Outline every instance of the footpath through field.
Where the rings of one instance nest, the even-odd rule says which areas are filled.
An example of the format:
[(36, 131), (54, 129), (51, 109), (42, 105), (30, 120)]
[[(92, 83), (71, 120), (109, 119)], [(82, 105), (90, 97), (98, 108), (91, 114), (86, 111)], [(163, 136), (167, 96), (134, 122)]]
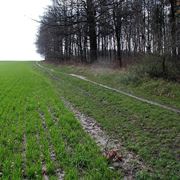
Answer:
[[(156, 106), (178, 113), (180, 113), (180, 110), (166, 105), (161, 104), (157, 102), (148, 100), (144, 98), (136, 96), (124, 91), (114, 88), (108, 86), (88, 79), (86, 77), (74, 74), (70, 74), (62, 73), (68, 75), (69, 75), (88, 82), (102, 87), (109, 90), (119, 93), (120, 93), (129, 97), (136, 99), (136, 100), (140, 101)], [(51, 72), (55, 70), (46, 67), (41, 64), (37, 63), (38, 66), (49, 72)]]

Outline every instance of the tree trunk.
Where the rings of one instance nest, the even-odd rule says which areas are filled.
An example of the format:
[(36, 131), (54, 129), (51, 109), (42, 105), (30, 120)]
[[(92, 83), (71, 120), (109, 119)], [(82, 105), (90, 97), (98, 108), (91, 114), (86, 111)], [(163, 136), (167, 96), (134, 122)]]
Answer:
[(117, 43), (117, 55), (119, 66), (120, 67), (122, 67), (122, 61), (121, 46), (121, 22), (122, 24), (121, 20), (120, 7), (116, 6), (118, 7), (114, 7), (113, 14), (113, 18), (115, 29), (115, 35)]
[(90, 63), (92, 63), (97, 60), (97, 42), (96, 27), (95, 13), (94, 4), (93, 6), (93, 1), (91, 0), (87, 0), (87, 21), (89, 29), (89, 33), (87, 34), (89, 34), (90, 42)]
[(119, 67), (122, 67), (122, 60), (121, 47), (120, 38), (121, 40), (120, 35), (118, 28), (116, 31), (117, 45), (117, 54), (119, 65)]
[(171, 8), (171, 30), (172, 44), (172, 55), (175, 56), (177, 55), (176, 50), (176, 24), (175, 9), (175, 3), (176, 5), (175, 0), (170, 0)]

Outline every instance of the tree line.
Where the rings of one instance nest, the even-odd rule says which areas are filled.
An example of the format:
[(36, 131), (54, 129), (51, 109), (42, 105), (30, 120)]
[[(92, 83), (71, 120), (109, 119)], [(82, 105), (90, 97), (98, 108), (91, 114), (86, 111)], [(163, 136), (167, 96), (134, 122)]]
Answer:
[(163, 57), (168, 55), (176, 59), (180, 54), (180, 0), (52, 0), (52, 5), (48, 7), (43, 16), (41, 17), (40, 26), (36, 42), (38, 51), (42, 55), (48, 60), (63, 62), (72, 61), (84, 63), (92, 63), (98, 60), (117, 61), (120, 67), (122, 66), (122, 58), (125, 56), (135, 56), (139, 54), (156, 54)]

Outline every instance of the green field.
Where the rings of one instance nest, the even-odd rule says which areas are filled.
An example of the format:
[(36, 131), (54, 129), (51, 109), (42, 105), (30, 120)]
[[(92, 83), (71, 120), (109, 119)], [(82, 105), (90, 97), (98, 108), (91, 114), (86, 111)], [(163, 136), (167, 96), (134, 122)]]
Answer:
[[(41, 73), (36, 70), (33, 63), (20, 63), (14, 62), (8, 63), (2, 62), (0, 65), (0, 127), (0, 179), (42, 179), (44, 173), (46, 175), (51, 179), (58, 179), (56, 170), (60, 169), (64, 171), (65, 179), (79, 179), (80, 177), (83, 179), (116, 179), (121, 175), (109, 169), (107, 161), (101, 154), (100, 150), (89, 136), (82, 130), (81, 126), (74, 117), (73, 114), (66, 109), (51, 84), (48, 78), (44, 77)], [(52, 158), (52, 154), (56, 154), (56, 158)]]
[[(43, 179), (46, 175), (50, 179), (58, 179), (58, 172), (64, 175), (64, 179), (106, 180), (117, 179), (123, 179), (123, 172), (119, 171), (113, 170), (95, 142), (83, 129), (81, 125), (70, 110), (65, 107), (61, 98), (62, 97), (69, 101), (82, 112), (91, 117), (95, 118), (102, 128), (112, 138), (118, 139), (122, 142), (124, 147), (138, 155), (147, 166), (150, 167), (151, 171), (139, 171), (136, 175), (136, 179), (177, 179), (180, 177), (179, 148), (180, 140), (179, 136), (180, 128), (180, 114), (141, 102), (121, 94), (100, 87), (70, 76), (65, 73), (81, 72), (74, 67), (57, 67), (46, 65), (49, 69), (43, 69), (33, 62), (1, 62), (0, 65), (0, 162), (0, 179)], [(81, 68), (82, 75), (89, 74), (89, 77), (100, 82), (111, 82), (103, 75), (93, 76), (90, 71), (82, 70)], [(177, 92), (177, 99), (170, 102), (170, 97), (158, 97), (154, 96), (154, 100), (158, 100), (179, 107), (179, 97)], [(179, 85), (175, 85), (175, 91), (176, 93)], [(141, 91), (136, 89), (140, 95), (143, 91)]]
[[(49, 68), (50, 75), (46, 69), (44, 73), (52, 79), (56, 88), (61, 96), (65, 97), (81, 111), (96, 119), (100, 123), (103, 128), (112, 138), (115, 137), (120, 139), (128, 150), (137, 153), (152, 169), (152, 175), (148, 172), (142, 172), (137, 175), (138, 178), (150, 179), (148, 178), (157, 179), (178, 179), (180, 175), (179, 173), (180, 165), (179, 161), (180, 127), (180, 114), (172, 112), (156, 106), (141, 102), (121, 94), (105, 89), (104, 88), (76, 78), (68, 75), (65, 73), (74, 73), (87, 76), (86, 77), (97, 82), (101, 82), (110, 86), (111, 84), (115, 87), (122, 85), (118, 81), (114, 83), (111, 72), (109, 72), (110, 76), (100, 70), (96, 74), (94, 70), (89, 70), (85, 67), (63, 66), (55, 67), (51, 65), (43, 64), (42, 65)], [(171, 101), (171, 97), (166, 97), (166, 95), (158, 96), (151, 92), (152, 88), (150, 84), (151, 89), (147, 91), (143, 89), (144, 84), (138, 87), (139, 89), (138, 94), (145, 97), (149, 92), (150, 98), (158, 102), (169, 104), (173, 104), (175, 107), (179, 107), (180, 103), (178, 93), (179, 95), (179, 84), (173, 84), (172, 82), (170, 88), (172, 93), (177, 94), (175, 98)], [(151, 82), (156, 83), (158, 88), (163, 88), (163, 86), (158, 84), (159, 81), (151, 80)], [(113, 72), (113, 77), (117, 77), (121, 73)], [(133, 87), (131, 90), (135, 93)]]

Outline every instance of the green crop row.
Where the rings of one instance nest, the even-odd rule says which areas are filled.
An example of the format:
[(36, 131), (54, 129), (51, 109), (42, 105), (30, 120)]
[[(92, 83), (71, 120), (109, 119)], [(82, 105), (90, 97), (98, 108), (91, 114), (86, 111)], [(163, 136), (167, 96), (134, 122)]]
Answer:
[[(59, 168), (65, 175), (64, 179), (120, 179), (120, 174), (119, 173), (110, 169), (107, 161), (101, 154), (100, 150), (95, 143), (83, 130), (80, 124), (75, 118), (72, 113), (67, 110), (59, 98), (55, 90), (51, 85), (49, 80), (36, 70), (33, 67), (32, 63), (9, 63), (0, 63), (0, 99), (1, 97), (0, 106), (0, 179), (41, 179), (45, 174), (51, 179), (58, 179), (57, 172), (56, 172)], [(55, 153), (55, 159), (52, 158), (52, 153)]]

